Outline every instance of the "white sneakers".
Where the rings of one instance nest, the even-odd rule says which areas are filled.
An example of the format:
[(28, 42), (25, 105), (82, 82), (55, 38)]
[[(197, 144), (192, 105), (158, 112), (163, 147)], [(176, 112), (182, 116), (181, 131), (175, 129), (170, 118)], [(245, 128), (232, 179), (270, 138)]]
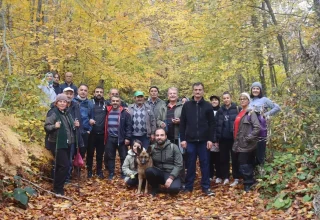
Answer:
[(222, 179), (220, 178), (216, 178), (215, 183), (218, 184), (222, 183)]
[[(234, 182), (229, 185), (232, 187), (234, 187), (238, 185), (239, 183), (239, 179), (234, 179)], [(220, 178), (216, 178), (215, 183), (218, 184), (222, 183), (222, 179)], [(230, 179), (224, 179), (223, 184), (224, 185), (228, 185), (230, 181), (228, 180)]]
[(234, 179), (234, 182), (231, 184), (229, 185), (232, 187), (236, 187), (234, 186), (238, 185), (239, 181), (239, 179)]

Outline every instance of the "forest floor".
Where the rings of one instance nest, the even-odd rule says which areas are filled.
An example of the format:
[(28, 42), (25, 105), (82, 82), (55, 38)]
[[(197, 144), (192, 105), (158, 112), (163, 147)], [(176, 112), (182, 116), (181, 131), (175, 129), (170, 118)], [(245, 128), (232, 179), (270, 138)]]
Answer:
[[(0, 219), (315, 219), (312, 209), (311, 202), (306, 204), (298, 200), (294, 201), (293, 205), (287, 210), (266, 209), (269, 200), (261, 198), (260, 194), (256, 191), (245, 193), (241, 184), (234, 188), (217, 184), (212, 182), (211, 189), (215, 191), (215, 196), (209, 197), (202, 194), (199, 181), (200, 179), (200, 172), (198, 169), (194, 192), (190, 194), (180, 194), (173, 196), (163, 193), (159, 193), (155, 198), (150, 195), (136, 194), (136, 189), (128, 189), (118, 173), (112, 181), (105, 179), (101, 179), (94, 177), (90, 179), (86, 179), (85, 172), (82, 172), (82, 179), (80, 183), (80, 195), (78, 191), (76, 176), (65, 188), (65, 196), (72, 198), (72, 201), (59, 198), (40, 190), (38, 195), (30, 198), (27, 210), (19, 208), (13, 200), (9, 200), (4, 203), (0, 203)], [(52, 188), (52, 184), (42, 179), (38, 179), (37, 184), (43, 188), (49, 190)], [(105, 174), (107, 177), (107, 170)]]

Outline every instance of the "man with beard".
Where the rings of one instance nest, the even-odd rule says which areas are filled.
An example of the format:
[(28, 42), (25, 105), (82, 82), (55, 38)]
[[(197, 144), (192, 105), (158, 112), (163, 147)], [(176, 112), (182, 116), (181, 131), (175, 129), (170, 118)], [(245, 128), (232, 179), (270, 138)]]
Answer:
[(121, 178), (123, 179), (126, 177), (122, 171), (122, 166), (126, 157), (127, 153), (127, 148), (126, 146), (130, 144), (130, 142), (132, 131), (132, 121), (131, 116), (120, 104), (121, 102), (120, 97), (114, 96), (111, 99), (112, 106), (107, 106), (107, 114), (105, 118), (105, 130), (104, 141), (106, 144), (105, 153), (108, 157), (108, 166), (109, 174), (108, 179), (112, 180), (115, 174), (115, 166), (116, 151), (117, 149), (120, 157), (121, 166), (120, 164), (121, 172)]
[(155, 132), (155, 139), (156, 143), (151, 146), (151, 154), (153, 161), (153, 167), (147, 168), (145, 172), (147, 181), (152, 187), (152, 195), (155, 196), (159, 191), (159, 184), (164, 185), (168, 192), (174, 194), (178, 193), (181, 187), (181, 181), (179, 175), (181, 171), (183, 166), (183, 162), (182, 155), (177, 145), (170, 142), (167, 138), (166, 131), (162, 128), (158, 128)]
[(92, 170), (94, 153), (96, 149), (96, 175), (100, 178), (104, 178), (102, 169), (102, 165), (104, 150), (104, 131), (106, 112), (106, 101), (103, 96), (104, 96), (104, 91), (103, 87), (97, 86), (94, 91), (94, 97), (92, 100), (94, 113), (93, 124), (92, 129), (89, 136), (87, 154), (87, 171), (88, 169), (87, 178), (91, 178), (93, 174)]

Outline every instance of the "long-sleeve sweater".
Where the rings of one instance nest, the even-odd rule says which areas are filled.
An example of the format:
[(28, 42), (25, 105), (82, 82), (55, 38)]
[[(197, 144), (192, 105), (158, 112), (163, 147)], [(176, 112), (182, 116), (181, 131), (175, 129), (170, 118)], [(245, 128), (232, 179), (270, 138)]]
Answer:
[[(255, 97), (251, 99), (248, 109), (251, 109), (259, 112), (263, 112), (265, 116), (270, 116), (274, 115), (280, 111), (281, 111), (279, 105), (271, 101), (271, 100), (266, 97), (258, 98), (259, 97)], [(269, 111), (267, 110), (270, 109)]]

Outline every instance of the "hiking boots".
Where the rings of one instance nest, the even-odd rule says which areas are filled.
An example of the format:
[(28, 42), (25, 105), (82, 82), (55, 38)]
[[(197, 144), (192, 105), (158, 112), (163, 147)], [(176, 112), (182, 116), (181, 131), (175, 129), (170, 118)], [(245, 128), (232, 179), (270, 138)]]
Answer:
[(209, 189), (203, 189), (202, 192), (207, 196), (214, 196), (215, 195), (214, 192)]
[(101, 171), (97, 171), (96, 174), (98, 177), (98, 178), (103, 179), (105, 178), (103, 172)]
[(114, 176), (114, 173), (110, 173), (108, 177), (108, 180), (112, 180)]
[(92, 178), (93, 174), (92, 171), (88, 171), (87, 176), (87, 178)]

